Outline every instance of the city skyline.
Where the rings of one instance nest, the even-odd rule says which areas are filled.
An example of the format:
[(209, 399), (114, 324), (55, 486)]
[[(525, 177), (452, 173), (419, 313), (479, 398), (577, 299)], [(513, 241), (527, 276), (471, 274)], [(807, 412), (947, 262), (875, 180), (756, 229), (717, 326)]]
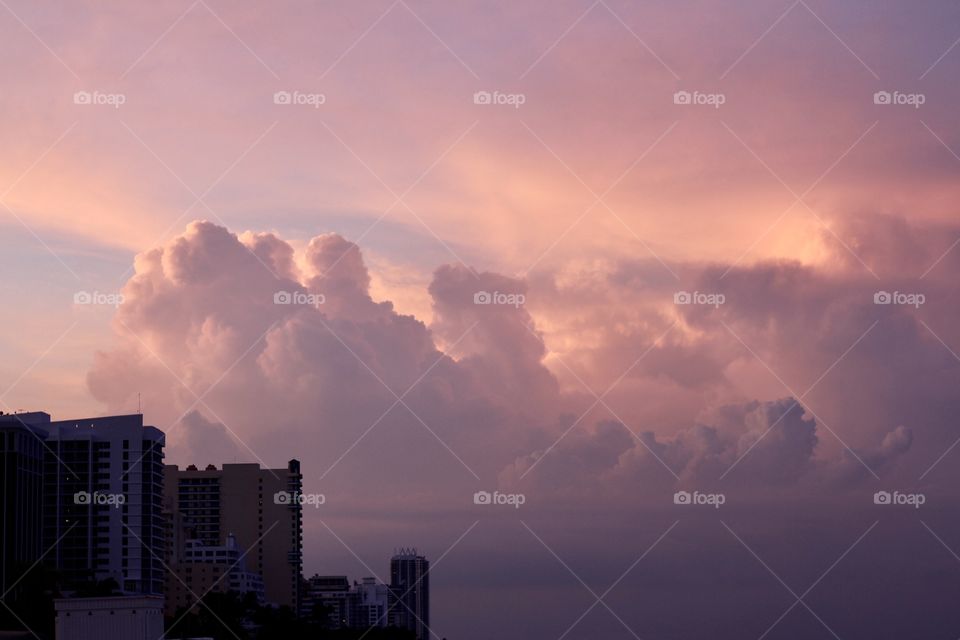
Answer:
[[(0, 411), (48, 411), (56, 417), (144, 415), (163, 435), (164, 463), (203, 477), (207, 466), (252, 465), (279, 473), (294, 459), (303, 466), (298, 492), (256, 491), (272, 508), (300, 507), (304, 554), (282, 548), (305, 575), (374, 577), (372, 588), (349, 597), (381, 601), (386, 549), (413, 544), (430, 562), (429, 628), (443, 640), (715, 637), (760, 639), (960, 637), (960, 618), (951, 596), (960, 580), (960, 429), (960, 290), (960, 130), (955, 113), (960, 102), (960, 6), (951, 1), (699, 0), (679, 4), (656, 0), (253, 2), (182, 0), (144, 5), (111, 0), (54, 6), (19, 0), (0, 0), (0, 128), (5, 142), (0, 155)], [(8, 433), (18, 465), (5, 488), (29, 497), (6, 503), (17, 518), (34, 514), (41, 450)], [(121, 566), (137, 545), (93, 540), (75, 551)], [(52, 439), (79, 457), (103, 447), (122, 468), (124, 443)], [(211, 538), (189, 548), (190, 560), (234, 552), (229, 540)], [(229, 578), (260, 592), (255, 560)], [(3, 548), (4, 558), (35, 552), (24, 534)], [(301, 588), (287, 577), (262, 577), (267, 585)], [(122, 525), (123, 504), (102, 527)]]
[[(47, 630), (47, 622), (37, 620), (34, 601), (54, 596), (57, 640), (92, 640), (116, 631), (128, 640), (189, 633), (208, 610), (223, 627), (212, 632), (237, 634), (214, 611), (207, 596), (234, 596), (254, 607), (287, 609), (293, 617), (317, 623), (332, 601), (323, 629), (351, 629), (366, 633), (373, 628), (408, 630), (414, 640), (429, 638), (429, 562), (413, 548), (399, 548), (391, 559), (390, 583), (382, 584), (372, 576), (341, 591), (336, 602), (314, 594), (313, 586), (320, 576), (305, 580), (302, 563), (302, 510), (319, 496), (303, 494), (300, 462), (292, 458), (283, 469), (261, 468), (258, 464), (226, 463), (181, 469), (163, 461), (164, 432), (144, 423), (143, 413), (55, 420), (45, 410), (0, 414), (0, 464), (3, 555), (0, 559), (0, 585), (7, 614), (2, 615), (4, 630), (17, 628), (43, 640), (34, 629)], [(50, 583), (38, 592), (36, 578), (49, 575)], [(253, 613), (247, 624), (263, 626)], [(159, 636), (148, 635), (159, 625)]]

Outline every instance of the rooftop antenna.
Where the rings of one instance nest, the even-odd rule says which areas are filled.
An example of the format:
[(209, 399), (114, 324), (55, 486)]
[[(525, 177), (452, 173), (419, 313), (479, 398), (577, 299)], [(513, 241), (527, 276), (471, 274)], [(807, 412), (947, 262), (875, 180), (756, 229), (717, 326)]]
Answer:
[(142, 409), (141, 394), (142, 393), (138, 392), (138, 414), (142, 415)]

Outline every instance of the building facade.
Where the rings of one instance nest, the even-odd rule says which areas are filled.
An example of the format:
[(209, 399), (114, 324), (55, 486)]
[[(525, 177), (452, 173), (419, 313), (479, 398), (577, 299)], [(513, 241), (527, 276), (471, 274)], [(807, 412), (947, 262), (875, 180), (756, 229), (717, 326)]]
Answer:
[(418, 640), (426, 640), (430, 637), (429, 625), (430, 617), (429, 594), (429, 561), (415, 549), (399, 549), (391, 559), (390, 568), (391, 579), (390, 588), (390, 602), (389, 617), (391, 625), (412, 631)]
[(164, 637), (163, 600), (160, 596), (111, 596), (110, 597), (76, 598), (55, 600), (56, 620), (56, 640), (157, 640)]
[(367, 577), (362, 579), (361, 583), (354, 585), (350, 606), (349, 616), (352, 628), (364, 629), (372, 627), (382, 627), (388, 624), (388, 615), (390, 590), (388, 586), (377, 582), (374, 577)]
[(162, 556), (164, 548), (164, 524), (162, 520), (164, 433), (155, 427), (144, 426), (141, 414), (49, 422), (45, 441), (43, 507), (43, 546), (51, 549), (45, 560), (61, 573), (65, 586), (112, 578), (125, 594), (162, 594), (165, 582)]
[(305, 582), (301, 604), (301, 615), (306, 618), (320, 622), (331, 629), (337, 629), (349, 627), (349, 603), (351, 586), (346, 576), (327, 576), (315, 575)]
[[(46, 435), (44, 426), (50, 423), (50, 415), (40, 412), (8, 414), (0, 413), (0, 508), (2, 522), (0, 560), (0, 593), (7, 594), (8, 590), (15, 585), (25, 571), (41, 558), (44, 549), (42, 545), (42, 513), (44, 442)], [(15, 599), (16, 592), (8, 595)]]
[[(171, 564), (184, 563), (188, 547), (198, 543), (205, 548), (226, 546), (230, 535), (234, 537), (248, 571), (262, 577), (265, 602), (299, 611), (302, 562), (302, 504), (295, 497), (300, 495), (302, 484), (299, 461), (291, 459), (286, 469), (265, 469), (256, 464), (224, 464), (221, 470), (212, 465), (202, 470), (192, 465), (182, 470), (174, 464), (165, 467), (165, 490), (164, 507), (170, 519), (173, 543), (168, 549)], [(193, 591), (200, 594), (189, 581), (185, 580)], [(187, 578), (185, 570), (180, 577)]]

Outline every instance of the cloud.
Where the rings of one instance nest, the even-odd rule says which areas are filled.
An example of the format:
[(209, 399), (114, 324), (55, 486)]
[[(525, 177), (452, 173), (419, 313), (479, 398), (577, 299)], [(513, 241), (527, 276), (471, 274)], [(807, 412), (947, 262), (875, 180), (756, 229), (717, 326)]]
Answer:
[[(334, 233), (313, 238), (301, 254), (273, 233), (234, 234), (210, 222), (194, 222), (177, 238), (138, 257), (115, 323), (120, 342), (114, 350), (98, 354), (88, 378), (92, 393), (110, 407), (124, 407), (142, 389), (161, 426), (178, 423), (182, 414), (210, 407), (260, 458), (279, 465), (291, 456), (289, 443), (307, 451), (321, 476), (345, 480), (361, 474), (361, 460), (402, 475), (412, 495), (453, 494), (471, 487), (477, 476), (548, 492), (610, 485), (623, 493), (638, 481), (658, 491), (677, 485), (725, 482), (752, 487), (851, 485), (874, 473), (900, 473), (902, 459), (913, 455), (912, 469), (947, 445), (952, 426), (935, 417), (955, 402), (928, 363), (951, 368), (949, 353), (923, 329), (914, 309), (874, 305), (874, 279), (850, 266), (831, 272), (786, 261), (728, 269), (692, 263), (674, 265), (684, 282), (677, 285), (654, 260), (599, 263), (523, 280), (449, 264), (436, 269), (429, 290), (434, 312), (430, 326), (370, 296), (371, 278), (359, 247)], [(672, 304), (678, 288), (723, 293), (727, 302), (717, 307)], [(934, 275), (925, 285), (937, 313), (953, 305), (944, 278)], [(894, 367), (912, 372), (911, 382), (884, 374), (891, 345), (896, 349)], [(177, 451), (205, 446), (205, 439), (178, 436)], [(476, 296), (486, 291), (512, 303), (478, 304)], [(182, 422), (185, 432), (211, 430), (196, 417)], [(295, 294), (291, 304), (276, 304), (277, 291)], [(436, 488), (439, 470), (458, 479)], [(916, 407), (910, 398), (926, 398), (936, 405)], [(932, 238), (921, 229), (910, 237)], [(906, 288), (906, 280), (883, 286)]]
[(649, 431), (633, 433), (620, 423), (604, 421), (592, 432), (573, 433), (550, 446), (514, 460), (500, 475), (504, 486), (532, 491), (543, 500), (556, 493), (597, 502), (662, 503), (665, 495), (681, 488), (735, 491), (741, 500), (781, 498), (786, 490), (794, 497), (825, 489), (847, 491), (865, 486), (871, 475), (865, 464), (876, 471), (885, 471), (910, 449), (912, 434), (902, 426), (885, 435), (877, 447), (867, 451), (848, 451), (828, 457), (817, 454), (819, 438), (815, 421), (793, 397), (764, 402), (754, 401), (717, 407), (707, 419), (664, 439)]
[[(316, 237), (299, 252), (277, 234), (235, 233), (209, 222), (193, 222), (177, 237), (140, 255), (115, 318), (116, 346), (97, 355), (87, 378), (91, 392), (112, 411), (128, 408), (141, 390), (150, 422), (168, 430), (171, 461), (204, 463), (240, 460), (281, 467), (291, 456), (304, 460), (305, 490), (325, 493), (331, 512), (305, 514), (305, 530), (320, 540), (331, 516), (341, 536), (396, 535), (398, 528), (441, 552), (459, 534), (456, 518), (507, 517), (498, 513), (469, 511), (477, 489), (524, 492), (531, 525), (549, 537), (577, 527), (584, 513), (618, 532), (636, 511), (674, 520), (672, 496), (678, 490), (724, 493), (737, 530), (765, 540), (764, 555), (779, 552), (788, 520), (771, 524), (760, 516), (766, 509), (789, 509), (788, 517), (813, 522), (867, 509), (878, 487), (924, 490), (934, 503), (956, 496), (956, 466), (938, 461), (956, 439), (958, 363), (943, 345), (958, 344), (955, 286), (947, 271), (934, 270), (922, 282), (928, 302), (921, 308), (873, 303), (877, 288), (909, 292), (918, 282), (894, 270), (880, 283), (862, 267), (838, 259), (830, 269), (783, 261), (746, 266), (674, 263), (678, 283), (654, 260), (604, 260), (534, 273), (527, 280), (450, 264), (436, 269), (428, 291), (433, 307), (430, 325), (370, 295), (371, 278), (360, 247), (333, 233)], [(672, 295), (679, 290), (723, 293), (726, 302), (718, 306), (676, 305)], [(501, 531), (482, 538), (486, 554), (502, 553), (514, 540)], [(730, 539), (694, 541), (707, 553), (723, 553)], [(477, 303), (480, 292), (497, 293), (514, 304)], [(703, 512), (694, 513), (704, 536), (715, 524)], [(311, 548), (305, 560), (312, 568), (329, 549)], [(893, 260), (911, 252), (875, 248)], [(663, 552), (682, 566), (680, 546)], [(580, 539), (571, 553), (597, 542)], [(909, 237), (934, 240), (921, 228)]]
[(168, 440), (173, 440), (173, 445), (167, 447), (165, 464), (177, 464), (183, 467), (193, 464), (202, 469), (209, 464), (221, 465), (225, 462), (235, 462), (240, 454), (240, 449), (222, 423), (209, 420), (197, 411), (191, 409), (174, 428), (179, 432), (177, 439), (172, 439), (168, 432)]

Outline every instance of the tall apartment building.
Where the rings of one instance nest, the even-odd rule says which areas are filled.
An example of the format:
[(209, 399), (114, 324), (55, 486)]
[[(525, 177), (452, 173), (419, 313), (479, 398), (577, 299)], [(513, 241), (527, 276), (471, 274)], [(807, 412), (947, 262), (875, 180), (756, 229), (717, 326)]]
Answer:
[(162, 555), (164, 547), (164, 524), (162, 520), (164, 433), (152, 426), (144, 426), (141, 414), (49, 422), (45, 427), (43, 510), (43, 547), (52, 549), (45, 560), (59, 571), (66, 586), (112, 577), (124, 592), (138, 594), (162, 594), (165, 582)]
[(50, 423), (50, 415), (41, 412), (12, 414), (0, 413), (0, 510), (2, 522), (0, 560), (0, 593), (6, 594), (9, 588), (16, 583), (24, 572), (40, 559), (43, 552), (42, 541), (42, 499), (45, 426)]
[(262, 576), (264, 596), (267, 602), (299, 610), (302, 561), (302, 506), (299, 500), (289, 496), (300, 496), (302, 484), (299, 461), (291, 459), (286, 469), (263, 469), (257, 464), (224, 464), (220, 470), (211, 465), (202, 470), (192, 465), (182, 470), (175, 465), (165, 466), (165, 508), (172, 522), (171, 529), (174, 542), (170, 549), (170, 562), (176, 572), (196, 594), (202, 594), (191, 585), (192, 578), (186, 572), (186, 549), (196, 541), (207, 547), (226, 546), (230, 536), (234, 537), (248, 570)]
[(399, 549), (391, 559), (390, 568), (391, 577), (390, 592), (390, 623), (395, 626), (413, 631), (418, 640), (428, 640), (430, 635), (429, 626), (430, 615), (429, 598), (429, 562), (423, 555), (419, 555), (416, 549)]

